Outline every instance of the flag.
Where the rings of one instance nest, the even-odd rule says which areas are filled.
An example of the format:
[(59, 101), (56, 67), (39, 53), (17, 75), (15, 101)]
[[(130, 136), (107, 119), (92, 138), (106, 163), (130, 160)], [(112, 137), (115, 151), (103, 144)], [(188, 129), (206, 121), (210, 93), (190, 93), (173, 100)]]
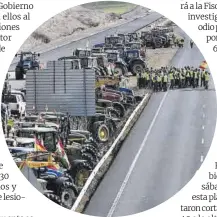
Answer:
[(202, 69), (207, 69), (208, 67), (208, 65), (206, 61), (204, 61), (200, 64), (199, 68)]
[(44, 146), (43, 139), (42, 141), (38, 140), (35, 136), (35, 150), (37, 151), (46, 152), (47, 151), (45, 147)]
[(68, 167), (68, 170), (71, 166), (69, 162), (68, 158), (65, 152), (64, 146), (60, 138), (59, 139), (59, 140), (57, 144), (57, 151), (61, 158), (62, 158), (63, 162), (67, 169)]

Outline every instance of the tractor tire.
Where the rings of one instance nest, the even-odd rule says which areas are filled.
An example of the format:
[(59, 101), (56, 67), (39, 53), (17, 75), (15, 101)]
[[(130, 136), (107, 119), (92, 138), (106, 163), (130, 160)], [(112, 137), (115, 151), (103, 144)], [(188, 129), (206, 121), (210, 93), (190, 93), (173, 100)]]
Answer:
[(53, 193), (44, 193), (44, 197), (45, 196), (52, 201), (59, 205), (61, 205), (61, 201), (60, 197), (56, 195)]
[(115, 68), (114, 69), (114, 73), (115, 75), (119, 75), (120, 76), (121, 75), (125, 75), (127, 72), (127, 70), (125, 66), (120, 64), (116, 64)]
[(118, 118), (119, 120), (120, 117), (119, 112), (116, 110), (112, 108), (108, 108), (107, 111), (110, 116), (110, 117), (114, 118)]
[(132, 104), (130, 105), (135, 105), (136, 103), (135, 97), (133, 96), (128, 96), (126, 97), (127, 99), (127, 103)]
[(75, 185), (80, 189), (85, 185), (86, 181), (88, 178), (92, 170), (92, 166), (88, 163), (87, 162), (83, 162), (78, 165), (77, 166), (75, 169), (76, 170), (75, 175)]
[(133, 65), (131, 67), (131, 71), (134, 76), (136, 76), (139, 72), (143, 72), (144, 68), (143, 64), (139, 62), (137, 62), (133, 63)]
[(114, 121), (112, 120), (111, 120), (107, 122), (108, 124), (108, 125), (110, 132), (110, 137), (114, 136), (115, 134), (116, 131), (117, 133), (117, 127)]
[(96, 140), (101, 143), (104, 143), (108, 141), (110, 137), (110, 132), (108, 127), (107, 126), (107, 125), (102, 122), (95, 122), (94, 125), (94, 132)]
[(83, 145), (82, 144), (82, 149), (83, 149), (87, 150), (85, 149), (90, 150), (90, 152), (94, 154), (94, 153), (97, 154), (99, 150), (98, 151), (98, 147), (95, 146), (91, 143), (87, 143)]
[(122, 104), (118, 103), (113, 103), (113, 106), (115, 110), (119, 113), (120, 118), (123, 118), (126, 112), (124, 106)]
[(62, 206), (68, 209), (71, 209), (76, 199), (77, 193), (78, 193), (76, 188), (75, 185), (70, 182), (66, 182), (68, 181), (64, 182), (63, 181), (63, 185), (60, 191), (60, 195), (61, 205)]
[(90, 147), (82, 147), (81, 152), (82, 153), (87, 153), (91, 155), (94, 161), (97, 161), (98, 160), (97, 155), (99, 153)]
[(96, 166), (97, 162), (97, 156), (96, 159), (94, 158), (92, 154), (87, 152), (84, 152), (81, 154), (82, 158), (82, 159), (87, 160), (87, 161), (91, 166), (92, 169)]

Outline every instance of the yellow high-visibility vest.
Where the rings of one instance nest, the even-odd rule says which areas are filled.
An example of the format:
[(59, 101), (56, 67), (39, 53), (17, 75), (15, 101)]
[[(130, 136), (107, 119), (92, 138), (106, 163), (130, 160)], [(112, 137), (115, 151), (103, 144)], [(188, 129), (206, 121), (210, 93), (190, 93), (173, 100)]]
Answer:
[(209, 81), (209, 74), (207, 74), (209, 73), (205, 74), (205, 81)]
[(173, 73), (170, 73), (169, 75), (169, 79), (172, 80), (174, 79)]

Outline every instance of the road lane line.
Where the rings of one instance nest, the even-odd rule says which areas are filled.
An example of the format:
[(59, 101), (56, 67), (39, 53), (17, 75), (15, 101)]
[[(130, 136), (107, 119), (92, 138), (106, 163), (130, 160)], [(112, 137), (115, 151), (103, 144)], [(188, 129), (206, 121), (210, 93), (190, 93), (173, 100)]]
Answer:
[(205, 113), (203, 113), (203, 118), (205, 118)]
[(206, 129), (205, 128), (204, 124), (202, 127), (202, 130)]
[(204, 144), (204, 138), (202, 138), (201, 143)]
[(108, 213), (107, 217), (112, 217), (113, 214), (121, 197), (124, 190), (126, 186), (133, 171), (137, 161), (138, 160), (141, 153), (147, 141), (149, 135), (159, 114), (161, 108), (169, 92), (167, 91), (164, 95), (161, 101), (153, 119), (142, 142), (138, 151), (131, 165), (125, 178), (113, 203)]
[(202, 163), (204, 160), (204, 156), (202, 155), (201, 154), (200, 162)]

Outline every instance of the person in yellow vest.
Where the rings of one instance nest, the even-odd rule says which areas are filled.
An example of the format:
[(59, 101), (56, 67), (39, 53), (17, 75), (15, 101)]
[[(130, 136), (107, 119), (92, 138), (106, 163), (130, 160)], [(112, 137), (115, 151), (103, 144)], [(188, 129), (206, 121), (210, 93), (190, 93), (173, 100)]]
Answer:
[(151, 76), (151, 86), (154, 90), (155, 82), (155, 71), (152, 71)]
[(191, 67), (190, 72), (190, 86), (192, 86), (193, 88), (194, 84), (194, 72), (193, 67)]
[(203, 69), (201, 73), (201, 87), (205, 86), (205, 76), (204, 78), (205, 74), (205, 70)]
[(142, 74), (143, 73), (139, 72), (137, 74), (137, 85), (140, 90), (141, 88), (142, 82), (141, 84), (142, 78)]
[(194, 69), (193, 72), (193, 88), (196, 88), (197, 86), (197, 82), (198, 78), (197, 69)]
[(7, 136), (8, 138), (11, 131), (14, 126), (14, 120), (12, 118), (8, 118), (7, 125)]
[(146, 80), (146, 88), (150, 88), (150, 73), (151, 72), (147, 71)]
[(147, 82), (147, 69), (145, 68), (142, 74), (142, 86), (141, 84), (142, 88), (146, 88)]
[(157, 79), (158, 77), (155, 71), (152, 76), (153, 88), (154, 92), (157, 92), (158, 88), (158, 84)]
[(179, 38), (176, 38), (175, 41), (175, 46), (179, 46)]
[(185, 87), (191, 86), (190, 85), (190, 80), (191, 78), (190, 69), (188, 66), (186, 70), (186, 74)]
[(167, 91), (168, 78), (168, 74), (167, 76), (166, 71), (164, 71), (164, 74), (162, 79), (163, 85), (163, 90), (166, 91)]
[(178, 69), (174, 67), (173, 71), (174, 69), (174, 85), (177, 86), (179, 85), (179, 78), (178, 73)]
[(197, 69), (197, 75), (196, 86), (199, 87), (199, 82), (201, 74), (200, 69)]
[(162, 90), (162, 77), (160, 72), (158, 72), (157, 77), (157, 90), (160, 91)]
[(169, 73), (170, 87), (172, 90), (174, 87), (174, 72), (171, 70)]
[(205, 84), (204, 82), (205, 89), (208, 89), (209, 84), (210, 74), (208, 71), (205, 71), (204, 76), (204, 80)]
[(181, 81), (181, 87), (182, 89), (185, 85), (185, 77), (186, 73), (184, 69), (185, 68), (182, 68), (180, 73)]

